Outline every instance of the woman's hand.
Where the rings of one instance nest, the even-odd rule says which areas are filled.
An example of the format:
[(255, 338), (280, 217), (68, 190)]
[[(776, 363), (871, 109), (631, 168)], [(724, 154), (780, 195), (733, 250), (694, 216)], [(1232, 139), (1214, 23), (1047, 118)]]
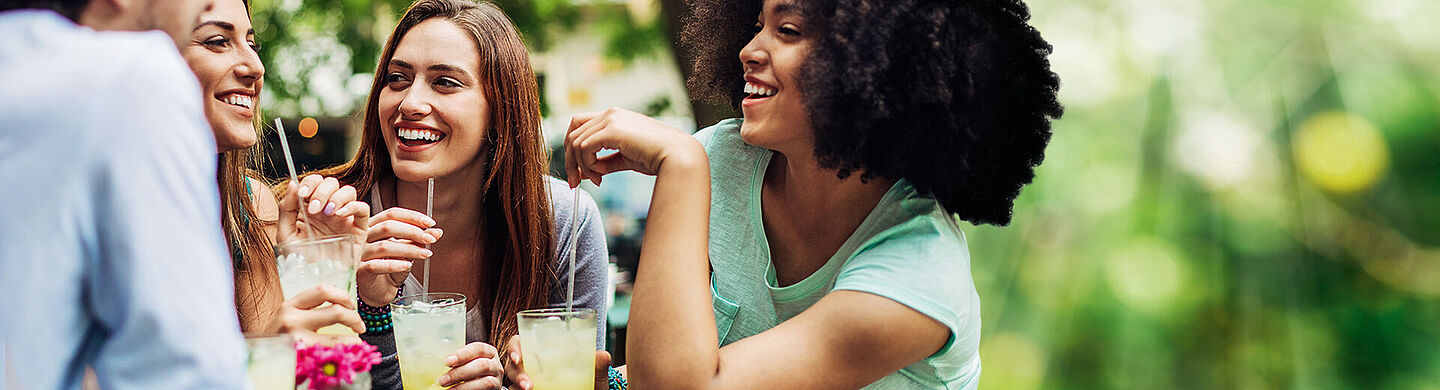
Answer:
[(439, 378), (439, 385), (444, 386), (456, 386), (451, 389), (464, 390), (483, 390), (501, 389), (504, 372), (496, 354), (496, 349), (487, 343), (479, 342), (474, 342), (466, 345), (445, 358), (445, 364), (452, 368)]
[(284, 301), (266, 329), (270, 332), (287, 333), (308, 344), (312, 344), (330, 336), (323, 336), (316, 333), (321, 328), (336, 324), (341, 324), (350, 328), (357, 333), (363, 333), (366, 329), (356, 309), (355, 300), (346, 292), (329, 285), (320, 285), (304, 291)]
[(432, 218), (416, 211), (392, 206), (370, 218), (372, 223), (365, 235), (366, 242), (362, 257), (363, 261), (357, 272), (357, 281), (361, 297), (368, 306), (384, 306), (392, 302), (409, 273), (413, 260), (430, 258), (433, 254), (426, 246), (437, 242), (443, 234), (443, 230), (433, 227), (436, 223)]
[(342, 234), (360, 237), (356, 243), (361, 245), (367, 229), (370, 225), (370, 208), (367, 203), (357, 200), (357, 193), (354, 187), (347, 185), (341, 186), (337, 179), (324, 177), (317, 175), (309, 175), (300, 180), (297, 189), (294, 182), (289, 183), (289, 187), (279, 205), (280, 213), (278, 242), (284, 242), (300, 239), (311, 239)]
[[(500, 360), (504, 370), (504, 374), (517, 389), (526, 390), (532, 390), (534, 385), (530, 378), (524, 371), (519, 335), (511, 337), (507, 344), (505, 353)], [(608, 390), (608, 371), (611, 360), (610, 354), (605, 351), (596, 351), (595, 358), (594, 390)]]
[[(567, 134), (565, 147), (567, 179), (573, 188), (586, 178), (598, 185), (603, 175), (616, 171), (631, 170), (650, 175), (659, 175), (662, 166), (668, 159), (681, 158), (691, 160), (704, 157), (703, 147), (693, 138), (675, 128), (657, 120), (628, 110), (613, 108), (605, 111), (580, 114), (573, 117)], [(599, 157), (595, 156), (602, 150), (615, 150), (615, 153)]]

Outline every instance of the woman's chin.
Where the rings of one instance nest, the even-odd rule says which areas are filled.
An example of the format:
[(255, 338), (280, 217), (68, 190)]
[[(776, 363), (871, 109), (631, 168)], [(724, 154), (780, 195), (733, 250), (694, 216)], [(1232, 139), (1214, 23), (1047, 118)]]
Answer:
[(235, 134), (234, 132), (227, 134), (217, 134), (216, 144), (219, 153), (223, 153), (237, 150), (246, 149), (254, 146), (258, 143), (258, 139), (254, 133), (253, 128), (251, 128), (248, 135), (244, 134)]
[(413, 161), (392, 161), (393, 172), (398, 180), (411, 183), (423, 183), (429, 178), (439, 176), (432, 168), (429, 164)]

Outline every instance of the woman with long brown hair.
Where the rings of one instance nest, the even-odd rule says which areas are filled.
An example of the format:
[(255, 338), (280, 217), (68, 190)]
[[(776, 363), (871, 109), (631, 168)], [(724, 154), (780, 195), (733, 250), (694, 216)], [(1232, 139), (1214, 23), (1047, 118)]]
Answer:
[[(307, 182), (316, 191), (300, 190), (300, 198), (291, 197), (279, 202), (260, 174), (252, 168), (260, 163), (258, 95), (262, 89), (265, 69), (257, 54), (259, 49), (248, 13), (248, 0), (221, 0), (202, 14), (188, 41), (179, 48), (182, 56), (196, 76), (204, 93), (206, 118), (215, 134), (219, 157), (217, 177), (220, 190), (222, 227), (233, 261), (236, 305), (242, 331), (258, 333), (287, 332), (305, 338), (321, 327), (342, 322), (362, 332), (363, 324), (355, 310), (354, 298), (344, 291), (332, 288), (320, 288), (300, 293), (287, 302), (281, 293), (273, 246), (277, 242), (300, 238), (297, 219), (299, 202), (320, 202), (337, 205), (328, 212), (322, 208), (306, 215), (316, 234), (365, 234), (370, 207), (356, 199), (353, 189), (322, 187), (323, 178), (311, 176)], [(336, 305), (314, 309), (325, 301)]]
[[(523, 41), (508, 17), (492, 3), (460, 0), (420, 0), (406, 11), (384, 48), (367, 102), (359, 150), (350, 162), (318, 173), (354, 187), (379, 211), (373, 218), (364, 257), (367, 263), (430, 259), (413, 265), (409, 272), (361, 282), (361, 308), (387, 306), (403, 285), (405, 293), (418, 293), (422, 287), (416, 277), (433, 263), (428, 291), (463, 293), (466, 297), (466, 347), (458, 355), (472, 358), (446, 361), (453, 369), (440, 379), (442, 385), (462, 384), (459, 388), (499, 388), (503, 372), (494, 357), (495, 345), (518, 333), (516, 312), (565, 304), (569, 262), (558, 261), (567, 253), (573, 212), (578, 226), (574, 305), (598, 311), (604, 324), (607, 254), (598, 208), (583, 192), (579, 210), (565, 183), (550, 177), (541, 133), (538, 88)], [(393, 333), (381, 331), (361, 336), (379, 347), (387, 363), (395, 358)], [(392, 387), (400, 381), (393, 365), (383, 364), (371, 371), (377, 388)], [(427, 207), (427, 182), (434, 177), (434, 216), (413, 211)], [(600, 326), (597, 347), (604, 345), (604, 328)]]

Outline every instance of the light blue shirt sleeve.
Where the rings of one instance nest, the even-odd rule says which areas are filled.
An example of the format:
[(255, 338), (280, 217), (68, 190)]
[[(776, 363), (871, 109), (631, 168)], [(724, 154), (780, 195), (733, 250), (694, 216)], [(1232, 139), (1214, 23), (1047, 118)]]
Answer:
[(103, 188), (94, 195), (97, 249), (85, 284), (94, 314), (109, 336), (94, 364), (103, 389), (240, 389), (244, 379), (244, 346), (234, 308), (232, 271), (219, 225), (219, 209), (214, 141), (199, 101), (200, 91), (189, 74), (189, 68), (172, 56), (138, 61), (123, 82), (131, 85), (113, 89), (130, 95), (115, 97), (122, 101), (146, 102), (139, 105), (115, 105), (103, 116), (115, 130), (96, 171)]

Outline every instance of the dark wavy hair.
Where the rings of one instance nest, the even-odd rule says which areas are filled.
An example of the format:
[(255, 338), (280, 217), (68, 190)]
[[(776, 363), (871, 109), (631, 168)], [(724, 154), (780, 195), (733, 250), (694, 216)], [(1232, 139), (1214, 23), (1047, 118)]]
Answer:
[[(1050, 46), (1028, 22), (1029, 8), (1020, 0), (792, 0), (805, 18), (813, 44), (797, 81), (805, 97), (807, 114), (814, 128), (815, 155), (823, 166), (837, 170), (842, 178), (861, 171), (861, 178), (907, 179), (921, 191), (934, 196), (946, 210), (971, 223), (1002, 225), (1010, 223), (1014, 199), (1033, 178), (1051, 134), (1051, 121), (1064, 112), (1057, 100), (1059, 77), (1049, 69)], [(763, 1), (691, 0), (681, 43), (694, 63), (687, 85), (695, 98), (738, 106), (744, 81), (739, 52), (752, 38)]]

